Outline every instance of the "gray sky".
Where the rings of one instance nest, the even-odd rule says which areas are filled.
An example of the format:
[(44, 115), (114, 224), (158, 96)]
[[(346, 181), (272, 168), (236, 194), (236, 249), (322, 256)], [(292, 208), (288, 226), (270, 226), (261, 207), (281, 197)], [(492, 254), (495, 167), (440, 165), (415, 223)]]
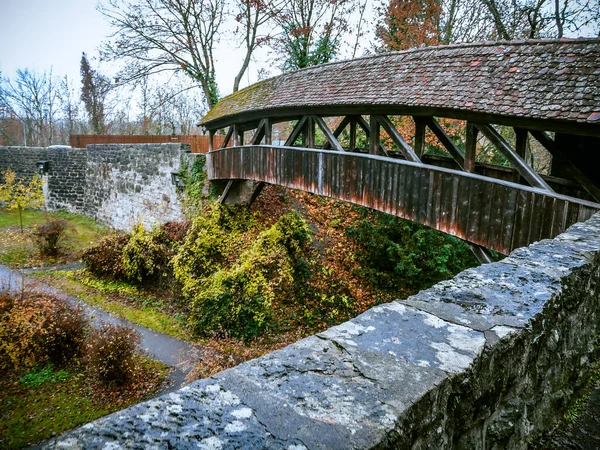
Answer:
[[(97, 47), (112, 31), (103, 17), (95, 8), (98, 0), (0, 0), (0, 15), (2, 22), (0, 29), (0, 70), (4, 77), (13, 78), (17, 69), (29, 68), (40, 72), (52, 68), (55, 76), (67, 75), (77, 85), (80, 79), (79, 66), (82, 51), (92, 58), (97, 57)], [(221, 94), (229, 94), (243, 54), (231, 43), (222, 38), (221, 51), (216, 52), (218, 80)], [(243, 81), (243, 86), (255, 82), (257, 65), (253, 64)], [(115, 72), (108, 67), (100, 66), (100, 72), (110, 75)], [(95, 60), (91, 64), (96, 68), (99, 62)], [(257, 55), (258, 59), (265, 59), (266, 55)]]
[(55, 76), (67, 75), (75, 80), (79, 78), (79, 64), (83, 50), (92, 58), (96, 54), (95, 49), (104, 37), (110, 33), (110, 29), (102, 17), (95, 9), (96, 0), (0, 0), (2, 21), (0, 29), (0, 69), (4, 76), (13, 77), (17, 69), (30, 68), (38, 71), (49, 70), (52, 66)]

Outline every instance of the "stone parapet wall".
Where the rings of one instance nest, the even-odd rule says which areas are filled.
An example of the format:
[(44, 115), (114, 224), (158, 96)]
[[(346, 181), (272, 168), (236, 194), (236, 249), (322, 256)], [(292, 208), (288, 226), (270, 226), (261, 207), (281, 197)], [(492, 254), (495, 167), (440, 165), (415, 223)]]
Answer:
[(128, 230), (139, 220), (148, 227), (154, 223), (183, 220), (182, 206), (175, 187), (171, 181), (171, 172), (179, 172), (182, 168), (182, 155), (189, 152), (189, 146), (181, 144), (98, 144), (88, 146), (87, 181), (84, 210), (86, 214), (117, 229)]
[(503, 261), (471, 269), (407, 299), (377, 306), (356, 318), (280, 350), (192, 384), (180, 390), (134, 406), (78, 428), (45, 444), (47, 448), (269, 448), (293, 449), (412, 448), (523, 449), (562, 416), (571, 398), (584, 386), (598, 356), (600, 328), (600, 214), (574, 226), (556, 238), (516, 250)]
[(44, 160), (49, 162), (45, 181), (46, 205), (49, 210), (63, 209), (84, 214), (116, 229), (128, 230), (139, 220), (149, 227), (154, 223), (183, 219), (182, 205), (175, 187), (171, 181), (171, 173), (179, 171), (194, 158), (186, 144), (103, 144), (90, 146), (86, 149), (16, 147), (0, 147), (0, 171), (11, 168), (21, 177), (30, 177), (38, 170), (37, 163)]

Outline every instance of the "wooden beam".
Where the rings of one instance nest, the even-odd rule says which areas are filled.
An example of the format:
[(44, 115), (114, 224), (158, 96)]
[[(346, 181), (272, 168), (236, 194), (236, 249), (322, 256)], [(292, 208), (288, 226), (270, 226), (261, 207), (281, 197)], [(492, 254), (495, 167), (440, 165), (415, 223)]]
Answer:
[[(527, 139), (528, 135), (527, 130), (520, 128), (514, 128), (516, 139), (515, 150), (520, 157), (525, 161), (527, 161)], [(517, 169), (513, 169), (513, 181), (516, 183), (522, 183), (522, 178)]]
[(471, 173), (475, 173), (475, 163), (477, 140), (478, 130), (471, 122), (467, 122), (466, 135), (465, 145), (465, 149), (464, 170)]
[[(347, 116), (343, 118), (343, 119), (333, 132), (333, 136), (337, 139), (339, 136), (351, 121), (350, 116)], [(323, 148), (325, 149), (332, 148), (331, 144), (328, 141)]]
[[(417, 155), (404, 139), (387, 116), (375, 116), (376, 120), (377, 120), (392, 139), (397, 146), (408, 161), (417, 162), (421, 162), (420, 158)], [(372, 118), (373, 121), (373, 115)]]
[(341, 145), (329, 128), (321, 116), (310, 116), (313, 122), (317, 124), (321, 130), (325, 135), (325, 136), (332, 148), (338, 151), (345, 151)]
[(266, 119), (263, 118), (259, 123), (255, 132), (252, 138), (251, 143), (253, 145), (259, 145), (261, 141), (265, 135), (265, 125)]
[(568, 174), (580, 184), (596, 201), (600, 202), (600, 187), (596, 185), (576, 166), (570, 161), (566, 155), (550, 136), (547, 132), (534, 130), (529, 130), (529, 133), (549, 151), (553, 157), (557, 159), (564, 167)]
[(359, 115), (360, 116), (355, 116), (357, 121), (357, 124), (362, 128), (368, 138), (370, 135), (370, 126), (368, 122), (361, 116)]
[(541, 176), (530, 167), (517, 153), (491, 125), (476, 123), (475, 125), (484, 135), (511, 163), (527, 181), (529, 183), (533, 186), (550, 192), (554, 192), (552, 188), (543, 180)]
[(235, 147), (243, 144), (244, 143), (240, 144), (240, 132), (239, 127), (236, 123), (232, 126), (233, 130), (232, 137), (233, 146)]
[(462, 152), (456, 145), (439, 124), (433, 117), (429, 117), (425, 119), (427, 125), (446, 149), (454, 159), (460, 167), (464, 170), (465, 162), (465, 158)]
[(307, 119), (305, 125), (303, 136), (303, 146), (310, 148), (316, 148), (315, 135), (315, 123), (312, 116), (307, 116)]
[(247, 203), (247, 207), (249, 208), (254, 202), (258, 196), (259, 196), (263, 189), (266, 184), (265, 182), (259, 182), (255, 187), (253, 192), (250, 198)]
[(230, 126), (226, 134), (225, 138), (220, 148), (226, 148), (233, 134), (233, 126)]
[(420, 158), (424, 155), (425, 151), (425, 147), (426, 125), (425, 120), (419, 116), (412, 116), (415, 123), (415, 139), (414, 150), (418, 157)]
[(466, 241), (469, 245), (471, 251), (479, 262), (480, 264), (484, 264), (493, 263), (494, 261), (490, 252), (488, 249), (479, 245)]
[(233, 179), (229, 179), (227, 184), (221, 196), (218, 201), (218, 203), (223, 204), (230, 191), (230, 190), (234, 183), (234, 181)]
[(303, 116), (298, 122), (285, 142), (285, 146), (293, 146), (298, 137), (303, 130), (304, 128), (305, 123), (307, 119), (307, 116)]

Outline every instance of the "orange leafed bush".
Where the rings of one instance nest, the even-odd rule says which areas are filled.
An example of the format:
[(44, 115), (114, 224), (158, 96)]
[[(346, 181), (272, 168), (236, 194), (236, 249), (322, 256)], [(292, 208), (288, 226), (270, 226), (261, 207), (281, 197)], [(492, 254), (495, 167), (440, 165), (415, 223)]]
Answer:
[(22, 296), (14, 297), (7, 293), (2, 293), (0, 297), (0, 372), (30, 368), (48, 362), (60, 365), (81, 354), (87, 326), (87, 322), (81, 308), (73, 305), (66, 300), (42, 294), (26, 294)]

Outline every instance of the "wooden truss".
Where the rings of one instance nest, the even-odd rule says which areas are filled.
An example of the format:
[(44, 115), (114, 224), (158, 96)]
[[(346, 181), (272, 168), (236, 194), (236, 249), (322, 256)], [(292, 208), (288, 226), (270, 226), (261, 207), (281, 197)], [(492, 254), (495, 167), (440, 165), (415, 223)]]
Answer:
[[(570, 159), (570, 151), (559, 144), (548, 132), (522, 127), (513, 127), (515, 135), (514, 148), (493, 124), (480, 122), (466, 122), (465, 141), (461, 143), (450, 137), (434, 116), (411, 116), (415, 123), (414, 132), (410, 144), (400, 133), (389, 116), (382, 114), (373, 114), (369, 116), (353, 115), (342, 116), (341, 121), (331, 130), (324, 116), (311, 114), (292, 118), (263, 118), (256, 122), (235, 124), (228, 128), (221, 148), (249, 145), (272, 145), (273, 123), (293, 120), (294, 126), (283, 147), (318, 148), (343, 152), (355, 152), (394, 157), (418, 164), (428, 164), (447, 167), (515, 183), (527, 185), (553, 195), (558, 188), (564, 194), (600, 203), (600, 181), (590, 179), (589, 173)], [(554, 165), (561, 168), (562, 179), (551, 175), (542, 175), (535, 171), (528, 162), (527, 147), (530, 135), (552, 155)], [(476, 161), (477, 143), (481, 137), (491, 144), (510, 164), (510, 168), (483, 164)], [(449, 157), (433, 157), (425, 153), (427, 129), (432, 133), (447, 152)], [(398, 150), (391, 153), (382, 143), (382, 130)], [(358, 130), (362, 131), (368, 142), (368, 148), (358, 148)], [(490, 258), (484, 248), (474, 248), (475, 252), (481, 261), (485, 262)], [(317, 128), (322, 134), (321, 144), (317, 146)], [(210, 130), (210, 147), (212, 152), (212, 138), (216, 130)], [(347, 130), (343, 146), (340, 140), (341, 134)], [(253, 198), (257, 196), (264, 184), (260, 184)], [(244, 135), (251, 135), (248, 142), (244, 142)]]

